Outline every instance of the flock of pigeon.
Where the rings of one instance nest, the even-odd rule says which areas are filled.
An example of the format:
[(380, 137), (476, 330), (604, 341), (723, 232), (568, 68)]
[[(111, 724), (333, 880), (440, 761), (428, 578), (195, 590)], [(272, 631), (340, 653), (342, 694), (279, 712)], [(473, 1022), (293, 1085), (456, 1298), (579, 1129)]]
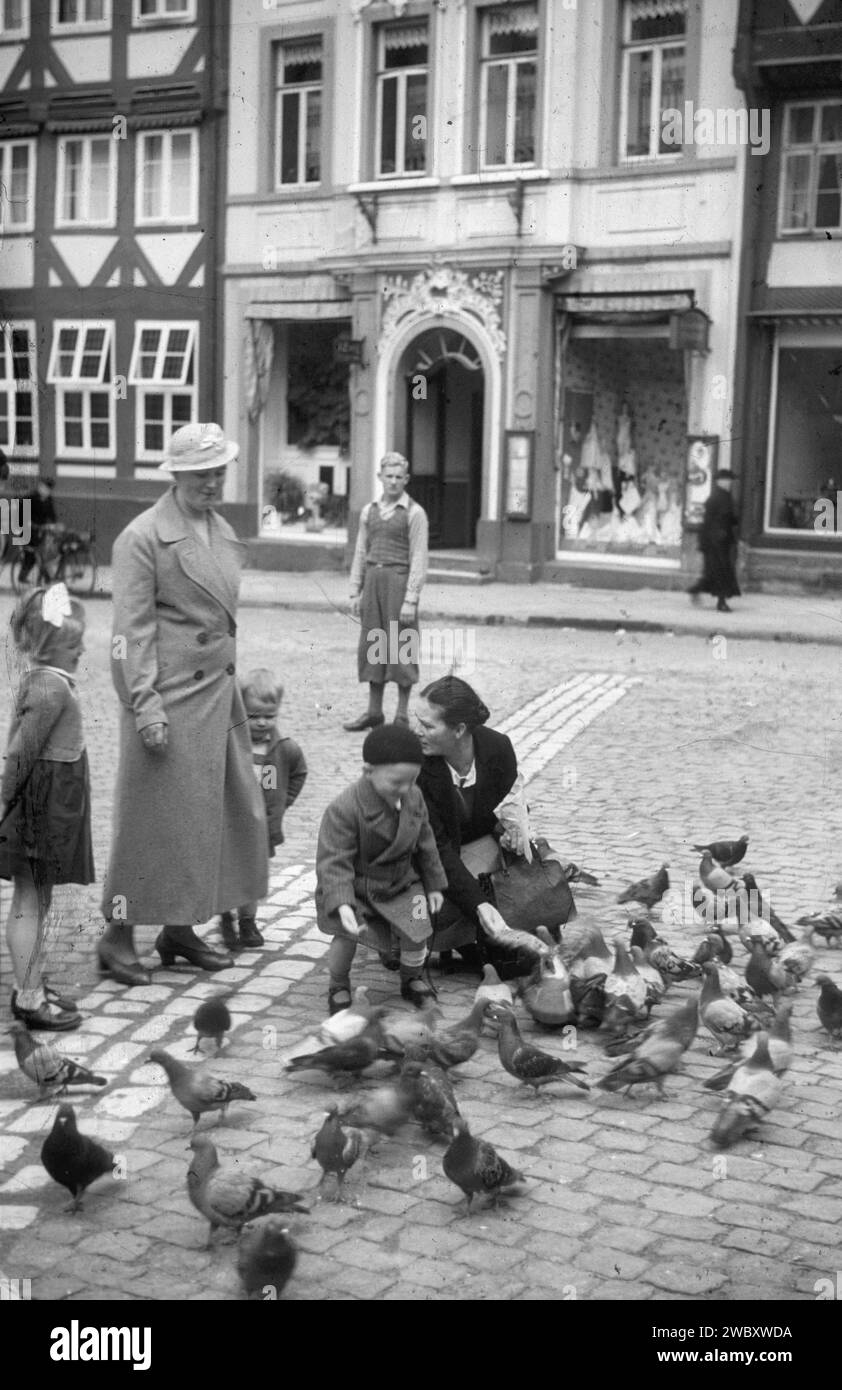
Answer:
[[(728, 1061), (704, 1086), (723, 1097), (709, 1137), (717, 1147), (729, 1147), (762, 1121), (777, 1103), (792, 1056), (791, 997), (813, 966), (815, 938), (842, 946), (842, 918), (829, 913), (802, 918), (800, 939), (775, 914), (750, 872), (734, 873), (746, 854), (747, 837), (693, 846), (702, 855), (692, 901), (705, 933), (691, 959), (680, 955), (660, 937), (651, 915), (671, 888), (666, 866), (626, 888), (616, 900), (644, 910), (629, 919), (630, 939), (608, 943), (593, 915), (579, 915), (554, 933), (539, 927), (532, 943), (535, 967), (511, 987), (488, 965), (466, 1018), (445, 1029), (435, 1002), (416, 1012), (371, 1004), (365, 986), (355, 990), (352, 1005), (322, 1023), (319, 1049), (289, 1058), (285, 1070), (292, 1076), (317, 1070), (346, 1086), (381, 1073), (374, 1085), (330, 1106), (310, 1152), (322, 1170), (318, 1188), (332, 1175), (338, 1199), (347, 1173), (382, 1137), (391, 1138), (413, 1121), (445, 1145), (443, 1173), (464, 1194), (466, 1216), (476, 1196), (494, 1203), (527, 1181), (491, 1144), (472, 1135), (452, 1082), (481, 1046), (484, 1028), (493, 1029), (501, 1067), (534, 1093), (550, 1084), (590, 1090), (584, 1065), (575, 1059), (577, 1031), (600, 1030), (611, 1065), (593, 1084), (600, 1090), (629, 1095), (634, 1087), (653, 1084), (660, 1092), (703, 1027)], [(257, 1099), (251, 1090), (156, 1049), (147, 1060), (164, 1068), (173, 1096), (192, 1117), (187, 1193), (194, 1207), (209, 1223), (208, 1246), (219, 1229), (239, 1234), (238, 1271), (249, 1297), (277, 1297), (294, 1271), (297, 1253), (283, 1214), (309, 1211), (304, 1195), (271, 1186), (235, 1164), (221, 1165), (215, 1145), (196, 1130), (203, 1115)], [(90, 1183), (114, 1169), (114, 1155), (78, 1130), (74, 1108), (63, 1102), (40, 1154), (48, 1175), (70, 1191), (76, 1212)], [(21, 1023), (12, 1025), (18, 1065), (46, 1100), (70, 1087), (102, 1087), (107, 1082), (31, 1035)], [(219, 1052), (232, 1022), (223, 995), (201, 1003), (195, 1014), (196, 1046), (210, 1038)], [(842, 991), (827, 974), (818, 974), (818, 1017), (832, 1039), (842, 1039)], [(544, 1030), (561, 1030), (564, 1058), (523, 1038), (518, 1010)], [(659, 1008), (673, 981), (701, 980), (700, 990), (667, 1014)], [(738, 939), (748, 954), (737, 969), (732, 942)]]

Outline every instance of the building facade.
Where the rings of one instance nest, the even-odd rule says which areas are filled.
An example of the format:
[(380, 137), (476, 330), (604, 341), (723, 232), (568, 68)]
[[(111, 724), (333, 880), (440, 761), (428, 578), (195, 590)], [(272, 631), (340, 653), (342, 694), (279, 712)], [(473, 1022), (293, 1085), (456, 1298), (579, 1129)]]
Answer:
[(156, 471), (171, 432), (186, 421), (215, 418), (222, 376), (217, 270), (221, 255), (228, 5), (219, 0), (4, 0), (0, 7), (0, 299), (3, 353), (0, 377), (0, 444), (20, 480), (37, 471), (56, 480), (56, 507), (63, 520), (95, 529), (102, 557), (127, 519), (159, 494), (166, 477)]
[(347, 505), (351, 536), (360, 507), (374, 494), (377, 459), (390, 447), (411, 457), (413, 494), (429, 511), (433, 548), (474, 558), (476, 568), (513, 580), (625, 571), (680, 584), (697, 561), (694, 531), (713, 467), (730, 461), (739, 198), (748, 139), (730, 69), (737, 14), (731, 0), (450, 0), (241, 0), (232, 30), (225, 289), (226, 422), (249, 441), (238, 483), (257, 506), (272, 502), (284, 471), (329, 491), (333, 517)]
[(735, 452), (744, 481), (744, 528), (751, 576), (759, 582), (792, 579), (837, 585), (842, 582), (842, 298), (842, 5), (838, 0), (742, 0), (734, 74), (749, 106), (766, 112), (772, 136), (769, 152), (746, 170), (738, 361), (735, 382)]

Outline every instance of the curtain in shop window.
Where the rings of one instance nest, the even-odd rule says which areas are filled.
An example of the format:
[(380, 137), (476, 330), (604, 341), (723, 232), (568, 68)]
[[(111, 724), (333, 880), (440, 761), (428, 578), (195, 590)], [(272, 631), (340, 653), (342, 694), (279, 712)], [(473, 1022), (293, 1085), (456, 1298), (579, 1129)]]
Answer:
[(265, 321), (248, 320), (244, 356), (244, 380), (246, 400), (249, 419), (254, 423), (265, 407), (268, 396), (269, 382), (273, 357), (274, 334), (272, 325)]
[(570, 314), (566, 312), (558, 312), (556, 318), (556, 344), (554, 384), (555, 410), (555, 463), (557, 471), (561, 476), (564, 447), (563, 395), (564, 364), (569, 342), (572, 324)]

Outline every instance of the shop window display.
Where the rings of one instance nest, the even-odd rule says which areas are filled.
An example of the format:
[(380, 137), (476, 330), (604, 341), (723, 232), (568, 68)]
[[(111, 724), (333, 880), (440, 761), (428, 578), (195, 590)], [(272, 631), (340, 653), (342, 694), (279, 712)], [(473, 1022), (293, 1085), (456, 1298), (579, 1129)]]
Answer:
[(681, 359), (663, 344), (615, 340), (570, 343), (566, 357), (564, 375), (561, 548), (677, 556), (681, 545), (686, 422), (686, 412)]
[(776, 395), (774, 402), (766, 529), (807, 530), (826, 535), (827, 530), (815, 525), (822, 513), (822, 499), (829, 499), (836, 506), (838, 490), (842, 489), (842, 380), (842, 345), (808, 345), (806, 333), (798, 343), (783, 339), (777, 348)]

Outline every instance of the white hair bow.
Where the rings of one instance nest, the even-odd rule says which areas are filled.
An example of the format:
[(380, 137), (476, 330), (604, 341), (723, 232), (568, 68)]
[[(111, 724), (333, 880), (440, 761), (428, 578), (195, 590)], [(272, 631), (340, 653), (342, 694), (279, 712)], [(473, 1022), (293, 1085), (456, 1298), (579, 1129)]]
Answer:
[(72, 608), (69, 595), (64, 582), (59, 582), (47, 589), (43, 597), (41, 614), (44, 621), (57, 628), (62, 628), (64, 617), (72, 617)]

